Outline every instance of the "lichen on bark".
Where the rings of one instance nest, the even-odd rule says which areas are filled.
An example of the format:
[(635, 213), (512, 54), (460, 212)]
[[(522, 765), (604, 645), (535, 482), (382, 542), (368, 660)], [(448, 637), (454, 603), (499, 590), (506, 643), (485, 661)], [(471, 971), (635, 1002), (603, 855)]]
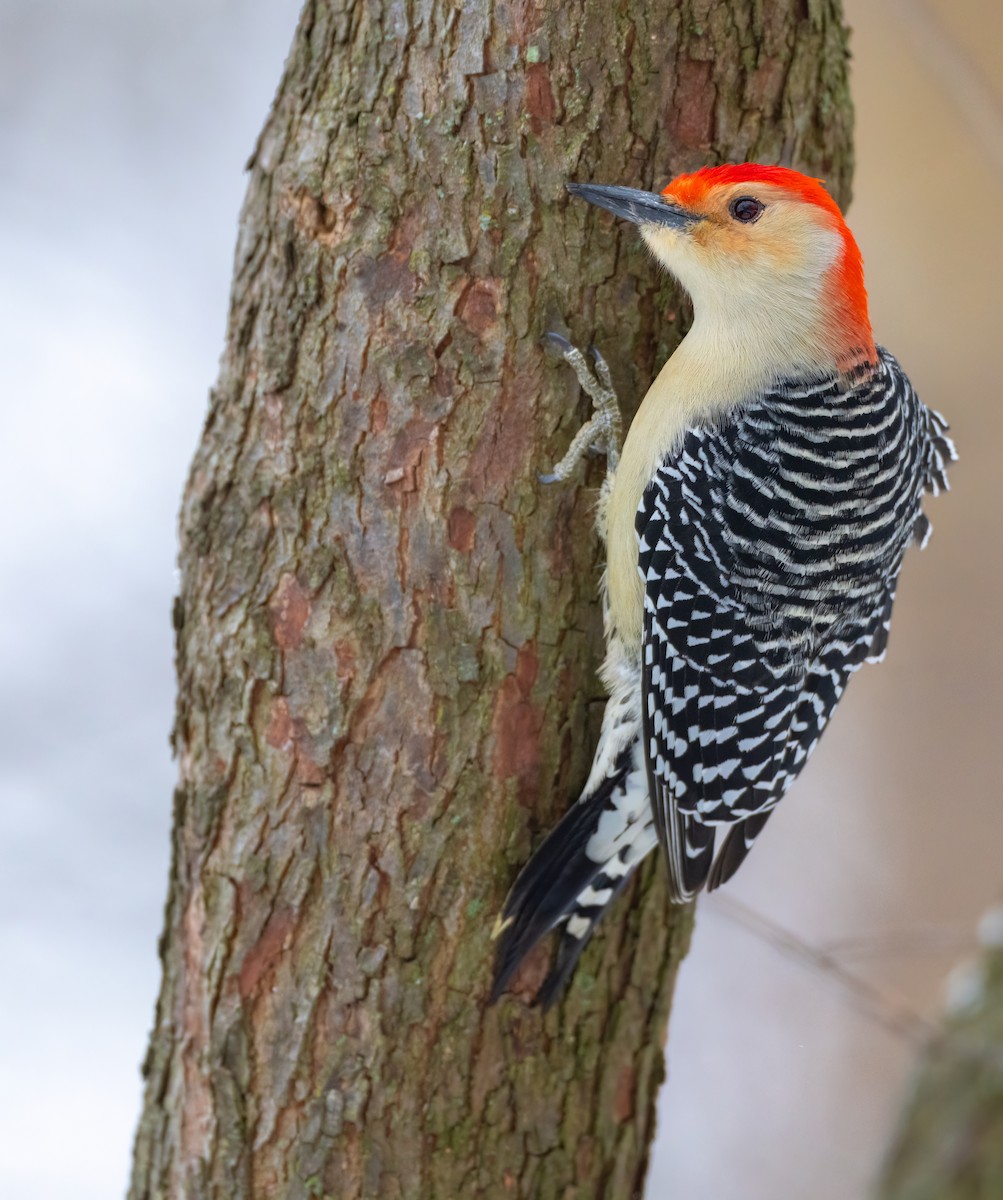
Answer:
[(668, 908), (658, 869), (647, 870), (587, 952), (566, 1001), (546, 1017), (526, 1003), (545, 966), (546, 947), (529, 962), (509, 999), (486, 1009), (492, 952), (486, 933), (518, 866), (582, 784), (599, 722), (598, 546), (591, 527), (596, 466), (574, 486), (543, 491), (535, 475), (557, 458), (588, 411), (569, 374), (547, 365), (538, 337), (552, 327), (601, 346), (631, 407), (681, 335), (685, 307), (628, 231), (565, 196), (564, 182), (577, 178), (651, 187), (709, 160), (782, 161), (823, 176), (845, 201), (851, 160), (845, 36), (837, 0), (575, 0), (556, 6), (536, 0), (313, 0), (305, 7), (272, 111), (254, 154), (237, 245), (226, 349), (183, 501), (177, 631), (179, 693), (174, 742), (179, 762), (160, 999), (149, 1051), (130, 1197), (624, 1197), (641, 1193), (674, 971), (689, 939), (689, 911)]

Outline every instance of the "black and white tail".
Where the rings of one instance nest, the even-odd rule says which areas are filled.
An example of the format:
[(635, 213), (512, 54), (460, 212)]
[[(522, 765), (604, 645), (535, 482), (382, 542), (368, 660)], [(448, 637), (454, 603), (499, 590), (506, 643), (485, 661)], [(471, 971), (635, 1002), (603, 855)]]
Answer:
[(639, 687), (635, 678), (621, 681), (607, 705), (602, 732), (590, 775), (581, 796), (543, 843), (517, 878), (494, 929), (498, 942), (492, 1002), (501, 995), (527, 952), (549, 931), (560, 928), (560, 938), (554, 962), (535, 1000), (546, 1008), (559, 997), (600, 918), (643, 859), (658, 844), (648, 793), (647, 773), (640, 741)]

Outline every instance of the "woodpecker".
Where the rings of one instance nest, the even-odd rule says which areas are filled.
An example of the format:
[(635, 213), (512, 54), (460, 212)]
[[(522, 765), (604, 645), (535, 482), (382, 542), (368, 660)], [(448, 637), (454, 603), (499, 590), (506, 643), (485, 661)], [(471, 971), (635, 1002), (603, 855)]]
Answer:
[(606, 651), (602, 674), (608, 697), (592, 768), (580, 797), (522, 870), (494, 927), (498, 941), (493, 1000), (503, 992), (523, 957), (550, 929), (560, 929), (556, 956), (536, 999), (547, 1006), (561, 993), (599, 919), (648, 853), (662, 845), (672, 900), (683, 903), (731, 878), (812, 752), (853, 672), (884, 656), (899, 569), (909, 543), (925, 544), (931, 529), (921, 499), (947, 488), (946, 467), (956, 457), (943, 417), (923, 406), (895, 357), (873, 342), (859, 248), (823, 183), (784, 167), (747, 164), (708, 167), (674, 178), (661, 195), (625, 187), (570, 183), (569, 192), (638, 226), (643, 241), (693, 299), (693, 324), (643, 399), (620, 450), (620, 415), (608, 367), (595, 349), (591, 369), (581, 353), (558, 335), (548, 335), (594, 401), (595, 414), (546, 481), (566, 479), (590, 443), (608, 454), (596, 525), (607, 548), (603, 595)]

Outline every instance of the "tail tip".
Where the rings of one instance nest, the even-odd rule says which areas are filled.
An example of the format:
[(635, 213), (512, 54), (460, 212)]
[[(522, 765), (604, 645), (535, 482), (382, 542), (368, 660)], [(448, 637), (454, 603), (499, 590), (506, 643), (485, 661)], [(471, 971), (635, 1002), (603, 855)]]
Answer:
[(496, 918), (490, 934), (490, 941), (494, 942), (514, 923), (514, 917), (510, 915), (506, 916), (504, 913), (500, 913)]

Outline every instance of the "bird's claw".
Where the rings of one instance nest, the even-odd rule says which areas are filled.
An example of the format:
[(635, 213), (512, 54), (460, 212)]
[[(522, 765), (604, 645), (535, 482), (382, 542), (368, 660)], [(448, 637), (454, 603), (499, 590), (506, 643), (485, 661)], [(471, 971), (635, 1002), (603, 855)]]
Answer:
[(541, 341), (549, 349), (563, 357), (567, 355), (570, 351), (574, 350), (572, 343), (562, 335), (554, 331), (548, 331), (542, 336)]
[(616, 469), (620, 449), (622, 424), (619, 404), (607, 362), (595, 346), (590, 346), (588, 352), (593, 364), (591, 368), (580, 350), (559, 333), (548, 331), (541, 340), (548, 348), (561, 356), (574, 370), (582, 388), (593, 401), (594, 415), (577, 433), (564, 457), (555, 465), (551, 472), (539, 476), (541, 484), (566, 480), (579, 460), (590, 449), (607, 456), (607, 469), (610, 473)]

